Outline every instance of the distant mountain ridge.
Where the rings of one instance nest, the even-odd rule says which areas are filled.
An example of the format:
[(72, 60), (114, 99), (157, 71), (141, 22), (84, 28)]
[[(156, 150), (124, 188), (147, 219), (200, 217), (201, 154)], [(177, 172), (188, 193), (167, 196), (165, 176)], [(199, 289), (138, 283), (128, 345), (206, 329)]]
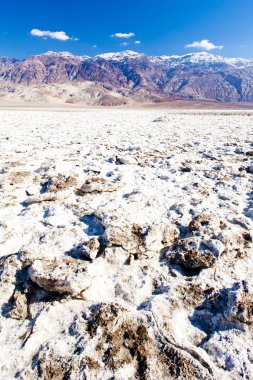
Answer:
[(29, 101), (29, 88), (40, 98), (44, 101), (51, 95), (57, 98), (58, 87), (64, 92), (64, 85), (68, 88), (73, 87), (73, 93), (66, 91), (63, 100), (70, 103), (87, 102), (89, 99), (89, 104), (104, 104), (99, 101), (106, 98), (105, 105), (124, 104), (131, 102), (163, 102), (173, 99), (209, 100), (235, 103), (244, 102), (253, 102), (253, 60), (238, 58), (227, 58), (203, 52), (186, 54), (182, 56), (151, 56), (127, 50), (122, 52), (101, 54), (94, 57), (82, 56), (76, 56), (68, 52), (48, 52), (44, 54), (31, 56), (23, 60), (18, 60), (4, 57), (0, 58), (0, 97), (11, 97), (11, 94), (16, 94), (25, 100)]

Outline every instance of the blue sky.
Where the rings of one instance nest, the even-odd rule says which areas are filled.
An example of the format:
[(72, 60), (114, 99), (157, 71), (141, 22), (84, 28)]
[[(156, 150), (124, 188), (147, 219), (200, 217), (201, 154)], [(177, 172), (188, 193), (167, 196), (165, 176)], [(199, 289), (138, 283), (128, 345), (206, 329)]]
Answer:
[[(133, 0), (121, 1), (111, 0), (95, 1), (77, 0), (73, 1), (57, 0), (45, 0), (41, 1), (29, 0), (14, 0), (10, 2), (2, 1), (0, 12), (0, 56), (10, 56), (20, 58), (33, 54), (39, 54), (49, 50), (60, 51), (68, 51), (80, 55), (94, 55), (110, 51), (133, 50), (149, 54), (158, 55), (186, 54), (193, 51), (202, 51), (208, 48), (209, 52), (226, 56), (253, 58), (253, 0), (151, 0)], [(59, 35), (54, 32), (65, 32)], [(127, 36), (132, 32), (134, 36)], [(189, 48), (185, 45), (194, 45)]]

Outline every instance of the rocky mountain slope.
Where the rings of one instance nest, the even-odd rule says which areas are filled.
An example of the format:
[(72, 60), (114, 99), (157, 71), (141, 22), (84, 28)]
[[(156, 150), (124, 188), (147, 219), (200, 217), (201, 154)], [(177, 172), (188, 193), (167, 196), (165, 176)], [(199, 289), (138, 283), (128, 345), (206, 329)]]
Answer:
[[(125, 104), (129, 102), (161, 102), (176, 98), (181, 99), (199, 99), (228, 102), (253, 102), (253, 60), (226, 58), (206, 53), (194, 53), (181, 56), (149, 56), (130, 51), (123, 52), (102, 54), (94, 57), (80, 56), (75, 56), (67, 52), (58, 53), (50, 52), (41, 55), (31, 56), (22, 61), (6, 58), (0, 58), (0, 81), (1, 97), (6, 96), (10, 93), (23, 92), (23, 99), (27, 101), (26, 92), (27, 88), (39, 89), (47, 93), (47, 85), (72, 85), (73, 89), (75, 102), (86, 101), (85, 96), (76, 95), (76, 84), (83, 84), (87, 82), (92, 82), (101, 89), (101, 93), (92, 99), (89, 104), (96, 104), (101, 97), (111, 97), (112, 104), (116, 95), (116, 104)], [(63, 101), (71, 101), (71, 90)]]

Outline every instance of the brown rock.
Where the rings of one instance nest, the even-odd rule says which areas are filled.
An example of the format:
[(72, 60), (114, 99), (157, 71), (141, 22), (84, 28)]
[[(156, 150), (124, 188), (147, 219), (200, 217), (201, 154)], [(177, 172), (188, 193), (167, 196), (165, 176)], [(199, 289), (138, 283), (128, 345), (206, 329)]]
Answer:
[(93, 260), (96, 259), (98, 253), (100, 248), (100, 243), (98, 238), (96, 237), (92, 237), (88, 242), (84, 242), (84, 244), (80, 247), (79, 251), (80, 255), (89, 260)]
[(13, 295), (13, 299), (12, 308), (10, 312), (9, 311), (9, 316), (12, 318), (22, 320), (26, 319), (28, 316), (28, 305), (27, 298), (26, 294), (16, 289)]
[(86, 193), (93, 193), (108, 192), (112, 192), (117, 190), (121, 185), (121, 180), (117, 179), (110, 181), (106, 179), (98, 177), (93, 177), (89, 179), (88, 179), (78, 190), (79, 195), (83, 195)]
[(247, 283), (244, 281), (240, 284), (238, 289), (232, 290), (228, 292), (228, 296), (227, 309), (225, 313), (228, 320), (233, 321), (239, 321), (243, 323), (249, 324), (253, 324), (253, 294), (252, 290)]
[(195, 269), (202, 269), (212, 267), (215, 263), (217, 259), (212, 251), (208, 246), (205, 241), (204, 241), (199, 238), (195, 237), (192, 237), (179, 240), (172, 246), (168, 253), (168, 257), (171, 262), (183, 266), (184, 268)]
[(90, 283), (85, 274), (87, 266), (85, 262), (68, 257), (62, 257), (52, 260), (46, 259), (40, 260), (36, 260), (30, 267), (28, 271), (31, 280), (41, 287), (48, 291), (53, 292), (57, 292), (62, 294), (66, 294), (79, 295), (83, 291), (89, 287)]

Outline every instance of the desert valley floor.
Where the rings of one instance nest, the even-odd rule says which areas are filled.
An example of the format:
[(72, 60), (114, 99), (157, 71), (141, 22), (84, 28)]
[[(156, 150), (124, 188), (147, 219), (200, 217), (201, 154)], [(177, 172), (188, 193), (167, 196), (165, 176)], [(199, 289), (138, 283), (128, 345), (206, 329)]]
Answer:
[(88, 109), (72, 112), (29, 110), (0, 110), (0, 308), (0, 379), (69, 379), (74, 380), (113, 379), (117, 380), (136, 379), (152, 380), (163, 379), (253, 379), (253, 249), (252, 244), (253, 212), (253, 111), (216, 111)]

